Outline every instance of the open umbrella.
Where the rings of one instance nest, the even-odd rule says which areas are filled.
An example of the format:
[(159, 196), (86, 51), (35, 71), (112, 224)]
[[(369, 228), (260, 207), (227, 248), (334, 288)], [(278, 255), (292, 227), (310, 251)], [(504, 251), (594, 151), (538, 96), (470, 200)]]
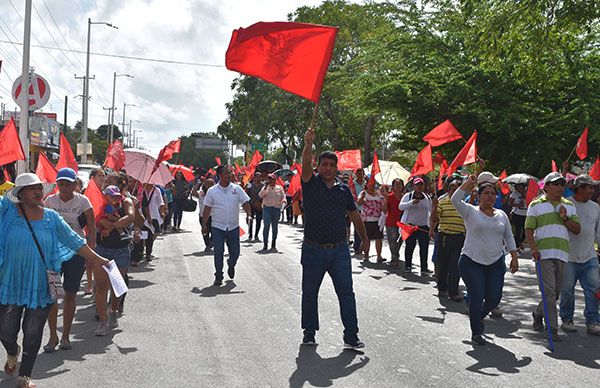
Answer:
[(266, 160), (268, 161), (263, 161), (258, 164), (255, 170), (261, 172), (265, 171), (269, 173), (271, 173), (282, 168), (282, 165), (275, 161)]
[[(380, 184), (391, 185), (392, 181), (397, 178), (402, 179), (406, 184), (410, 176), (410, 172), (402, 167), (398, 162), (390, 161), (379, 160), (381, 172), (375, 176), (375, 180)], [(370, 174), (371, 169), (372, 165), (364, 169), (366, 174)]]
[(516, 173), (510, 175), (502, 180), (502, 182), (506, 183), (515, 184), (527, 184), (527, 182), (531, 179), (538, 181), (539, 179), (531, 175), (524, 173)]
[(275, 171), (274, 170), (274, 174), (278, 177), (281, 177), (292, 176), (296, 174), (296, 172), (292, 170), (283, 168)]
[(128, 175), (142, 183), (152, 183), (164, 186), (169, 182), (173, 180), (173, 176), (166, 165), (160, 164), (156, 171), (152, 173), (154, 166), (156, 162), (156, 158), (146, 151), (137, 149), (130, 148), (124, 150), (125, 156), (125, 164), (124, 168)]
[(185, 179), (189, 182), (189, 181), (193, 181), (195, 179), (194, 172), (189, 168), (183, 165), (180, 165), (168, 164), (168, 167), (173, 177), (175, 177), (176, 173), (179, 171), (181, 171)]

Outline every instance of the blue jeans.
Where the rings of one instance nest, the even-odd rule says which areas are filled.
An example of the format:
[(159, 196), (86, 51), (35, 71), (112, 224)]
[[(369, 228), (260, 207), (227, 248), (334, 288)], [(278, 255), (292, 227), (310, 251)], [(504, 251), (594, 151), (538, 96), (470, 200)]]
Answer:
[(485, 317), (499, 304), (502, 297), (502, 293), (506, 268), (504, 257), (500, 257), (497, 261), (489, 265), (479, 264), (464, 254), (459, 257), (459, 273), (465, 283), (469, 297), (468, 303), (470, 324), (472, 335), (479, 335), (483, 333), (483, 326), (481, 321)]
[(212, 229), (212, 239), (214, 254), (215, 278), (223, 279), (224, 245), (227, 244), (229, 256), (227, 263), (230, 266), (235, 266), (240, 254), (240, 244), (239, 227), (228, 231), (221, 230), (213, 226)]
[(272, 227), (272, 241), (274, 242), (277, 238), (279, 218), (280, 218), (281, 212), (280, 208), (274, 207), (263, 207), (262, 214), (263, 212), (263, 221), (264, 225), (263, 234), (263, 243), (267, 245), (269, 232), (270, 227)]
[(325, 272), (330, 274), (339, 302), (342, 322), (344, 326), (344, 338), (352, 338), (358, 333), (358, 329), (355, 296), (353, 291), (352, 270), (349, 246), (345, 243), (335, 248), (323, 248), (304, 242), (302, 248), (301, 258), (302, 270), (302, 313), (301, 324), (303, 329), (310, 331), (319, 330), (318, 306), (318, 294)]
[(560, 297), (560, 316), (563, 321), (573, 321), (575, 299), (574, 296), (574, 288), (578, 279), (584, 292), (585, 305), (584, 314), (587, 326), (600, 323), (599, 308), (599, 302), (595, 295), (595, 290), (600, 287), (599, 264), (598, 257), (595, 257), (584, 263), (567, 263), (565, 271), (563, 287)]
[(173, 203), (173, 227), (179, 229), (182, 221), (183, 209), (183, 205), (186, 200), (185, 198), (181, 199), (174, 199), (172, 203)]

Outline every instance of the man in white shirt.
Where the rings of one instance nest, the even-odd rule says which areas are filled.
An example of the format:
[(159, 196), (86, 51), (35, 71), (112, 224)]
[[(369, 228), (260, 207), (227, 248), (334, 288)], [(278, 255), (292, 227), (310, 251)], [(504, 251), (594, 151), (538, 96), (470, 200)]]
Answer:
[(240, 186), (231, 182), (231, 175), (228, 166), (220, 165), (216, 172), (220, 182), (208, 190), (204, 199), (204, 209), (202, 217), (202, 230), (203, 234), (208, 234), (207, 225), (208, 217), (212, 214), (212, 226), (211, 231), (213, 238), (214, 260), (215, 270), (215, 285), (220, 286), (223, 282), (223, 266), (224, 246), (227, 242), (229, 257), (227, 261), (229, 278), (233, 280), (235, 273), (235, 266), (239, 257), (240, 252), (239, 207), (241, 204), (249, 220), (251, 213), (250, 198)]

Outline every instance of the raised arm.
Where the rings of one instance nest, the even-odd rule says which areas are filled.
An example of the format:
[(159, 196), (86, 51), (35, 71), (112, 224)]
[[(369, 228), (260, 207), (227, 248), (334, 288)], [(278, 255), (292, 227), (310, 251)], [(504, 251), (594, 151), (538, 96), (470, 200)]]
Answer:
[(313, 155), (312, 150), (313, 145), (315, 136), (315, 132), (313, 128), (309, 128), (305, 134), (304, 138), (305, 142), (304, 148), (302, 154), (302, 173), (301, 177), (302, 181), (307, 182), (312, 178), (313, 174), (312, 159)]
[(461, 216), (465, 219), (468, 215), (471, 210), (475, 206), (464, 203), (464, 199), (465, 193), (470, 192), (474, 187), (477, 180), (476, 175), (470, 175), (468, 179), (459, 187), (451, 197), (451, 201), (454, 206)]

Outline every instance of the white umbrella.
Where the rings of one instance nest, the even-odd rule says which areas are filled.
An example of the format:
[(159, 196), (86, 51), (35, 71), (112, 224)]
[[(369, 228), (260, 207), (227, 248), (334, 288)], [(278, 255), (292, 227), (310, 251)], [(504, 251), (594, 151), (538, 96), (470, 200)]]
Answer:
[(539, 179), (531, 175), (524, 173), (515, 173), (503, 179), (502, 182), (506, 183), (517, 184), (527, 184), (527, 182), (531, 179), (535, 180), (536, 182), (540, 180)]
[[(379, 160), (379, 165), (382, 172), (375, 176), (375, 180), (380, 184), (391, 185), (393, 180), (397, 178), (402, 179), (405, 183), (409, 180), (410, 176), (410, 172), (401, 166), (398, 162), (390, 161)], [(372, 164), (365, 169), (365, 173), (370, 174)]]
[(125, 164), (124, 168), (128, 175), (142, 183), (152, 183), (164, 186), (174, 179), (166, 164), (161, 163), (155, 172), (152, 175), (152, 171), (156, 162), (156, 158), (146, 151), (142, 150), (129, 148), (124, 150), (125, 156)]

